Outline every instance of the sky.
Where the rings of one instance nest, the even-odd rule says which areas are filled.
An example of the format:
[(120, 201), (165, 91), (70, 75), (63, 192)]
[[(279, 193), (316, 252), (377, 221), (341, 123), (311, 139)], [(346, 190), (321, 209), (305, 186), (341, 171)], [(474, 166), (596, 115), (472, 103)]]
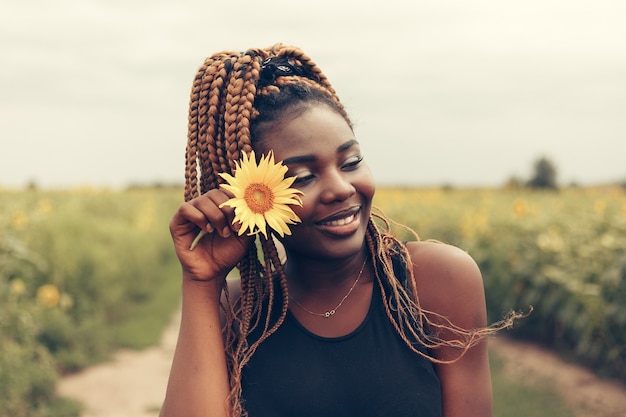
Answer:
[(115, 187), (147, 183), (183, 183), (189, 93), (195, 72), (206, 57), (221, 50), (243, 50), (280, 43), (299, 46), (323, 69), (348, 109), (367, 160), (379, 185), (410, 185), (499, 186), (512, 177), (530, 178), (534, 161), (545, 156), (556, 165), (559, 183), (588, 185), (626, 179), (626, 4), (623, 0), (473, 0), (384, 0), (319, 0), (306, 2), (275, 0), (240, 0), (236, 2), (207, 0), (0, 0), (0, 187), (21, 187), (33, 182), (42, 188)]

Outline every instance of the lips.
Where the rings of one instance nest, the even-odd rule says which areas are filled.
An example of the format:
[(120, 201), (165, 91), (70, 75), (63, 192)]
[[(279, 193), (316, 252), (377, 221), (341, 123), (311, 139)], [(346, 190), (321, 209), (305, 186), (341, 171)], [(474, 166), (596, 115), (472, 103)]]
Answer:
[(316, 225), (328, 234), (339, 236), (344, 236), (352, 234), (357, 231), (360, 225), (359, 219), (360, 207), (354, 207), (347, 210), (341, 211), (334, 214), (317, 222)]
[(347, 217), (329, 221), (319, 223), (320, 225), (327, 226), (342, 226), (351, 223), (354, 219), (356, 215), (357, 214), (353, 214)]

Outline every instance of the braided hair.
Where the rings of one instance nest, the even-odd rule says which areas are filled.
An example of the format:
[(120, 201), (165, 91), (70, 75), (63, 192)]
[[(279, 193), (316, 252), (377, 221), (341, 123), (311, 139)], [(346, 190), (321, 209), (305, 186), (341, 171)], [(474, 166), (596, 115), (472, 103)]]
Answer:
[[(196, 74), (190, 97), (185, 179), (185, 201), (190, 200), (220, 185), (222, 180), (218, 173), (232, 173), (243, 152), (250, 152), (257, 141), (261, 140), (264, 132), (286, 116), (296, 116), (313, 105), (322, 104), (334, 109), (352, 127), (350, 120), (334, 89), (318, 66), (299, 48), (278, 44), (266, 49), (251, 49), (245, 52), (220, 52), (206, 59)], [(248, 252), (237, 266), (241, 279), (241, 296), (233, 303), (225, 287), (226, 302), (222, 306), (226, 319), (224, 333), (231, 391), (229, 399), (233, 416), (246, 416), (241, 399), (241, 380), (242, 370), (260, 344), (282, 324), (288, 308), (288, 292), (286, 275), (274, 239), (258, 234), (259, 245), (250, 245)], [(442, 318), (435, 323), (426, 314), (433, 315), (420, 307), (408, 250), (390, 233), (390, 222), (380, 212), (373, 212), (369, 221), (366, 236), (366, 244), (381, 292), (388, 317), (399, 335), (414, 352), (436, 362), (442, 362), (418, 349), (418, 344), (430, 348), (449, 346), (460, 348), (460, 356), (481, 339), (495, 331), (494, 327), (475, 330), (461, 329)], [(444, 340), (437, 337), (437, 330), (445, 330), (455, 335), (455, 340)], [(277, 315), (272, 313), (274, 303), (280, 303)], [(498, 328), (509, 326), (509, 321), (494, 326)]]

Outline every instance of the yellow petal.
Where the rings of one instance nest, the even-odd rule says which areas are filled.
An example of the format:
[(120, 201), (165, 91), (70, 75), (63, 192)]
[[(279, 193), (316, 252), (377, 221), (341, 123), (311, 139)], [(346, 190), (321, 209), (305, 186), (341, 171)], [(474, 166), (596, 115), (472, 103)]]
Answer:
[(276, 164), (272, 150), (266, 155), (262, 155), (257, 165), (255, 152), (247, 153), (243, 153), (241, 160), (235, 163), (236, 167), (233, 175), (226, 173), (218, 174), (227, 182), (220, 186), (235, 196), (219, 206), (221, 207), (228, 206), (233, 208), (236, 213), (232, 223), (241, 223), (241, 228), (237, 234), (241, 235), (246, 232), (253, 234), (262, 233), (267, 240), (267, 230), (268, 226), (282, 237), (286, 234), (292, 234), (288, 226), (301, 221), (289, 206), (293, 205), (302, 206), (302, 201), (300, 197), (303, 193), (299, 190), (290, 188), (296, 177), (284, 178), (288, 170), (281, 162)]

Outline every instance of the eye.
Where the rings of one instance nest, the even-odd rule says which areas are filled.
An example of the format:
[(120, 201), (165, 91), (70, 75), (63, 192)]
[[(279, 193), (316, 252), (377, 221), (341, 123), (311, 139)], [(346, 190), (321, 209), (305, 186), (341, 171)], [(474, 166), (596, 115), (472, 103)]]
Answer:
[(355, 156), (348, 158), (342, 167), (342, 169), (347, 170), (352, 170), (358, 168), (363, 160), (364, 159), (362, 155), (355, 155)]
[(314, 179), (314, 175), (309, 172), (306, 172), (294, 175), (296, 178), (294, 181), (293, 185), (297, 186), (301, 186), (305, 185), (310, 182)]

